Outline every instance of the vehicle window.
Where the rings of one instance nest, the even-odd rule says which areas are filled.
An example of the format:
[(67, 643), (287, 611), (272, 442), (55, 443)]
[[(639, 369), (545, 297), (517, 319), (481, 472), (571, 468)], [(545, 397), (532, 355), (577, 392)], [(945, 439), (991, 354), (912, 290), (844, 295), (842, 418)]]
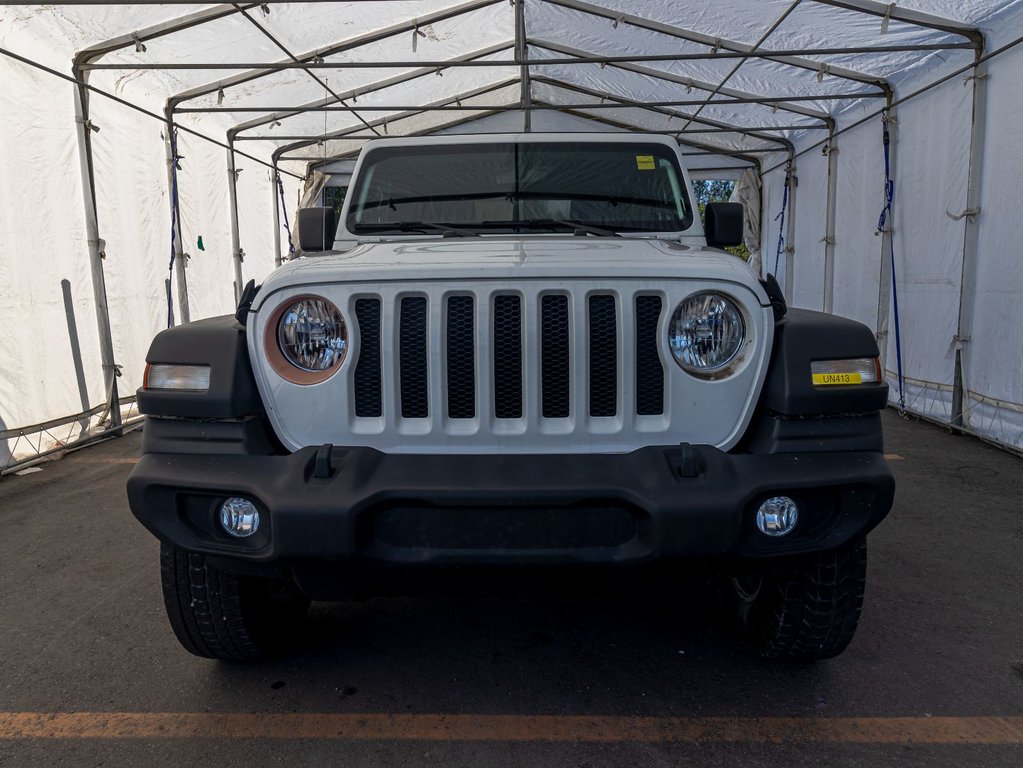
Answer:
[(481, 232), (567, 231), (575, 223), (621, 232), (665, 232), (686, 230), (694, 220), (675, 152), (660, 144), (552, 142), (548, 143), (427, 145), (418, 147), (382, 147), (368, 152), (358, 180), (347, 222), (348, 229), (356, 235), (416, 231), (416, 225), (440, 225)]

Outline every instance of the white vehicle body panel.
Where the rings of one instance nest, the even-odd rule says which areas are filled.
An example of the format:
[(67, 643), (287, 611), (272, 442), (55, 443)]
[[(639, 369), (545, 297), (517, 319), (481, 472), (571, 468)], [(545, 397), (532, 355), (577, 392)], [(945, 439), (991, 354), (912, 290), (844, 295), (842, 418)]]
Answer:
[[(705, 246), (698, 216), (688, 231), (676, 233), (634, 233), (618, 238), (548, 234), (445, 237), (416, 234), (357, 238), (344, 228), (347, 202), (333, 252), (296, 259), (266, 279), (249, 313), (247, 338), (257, 385), (277, 436), (290, 451), (311, 445), (365, 446), (396, 453), (623, 453), (649, 445), (708, 444), (727, 451), (741, 439), (765, 382), (775, 322), (770, 302), (755, 273), (740, 259)], [(319, 384), (299, 385), (282, 378), (268, 363), (262, 347), (271, 315), (297, 296), (310, 293), (326, 297), (342, 310), (349, 332), (349, 352), (336, 374)], [(677, 366), (668, 347), (668, 323), (676, 307), (689, 295), (711, 290), (730, 296), (742, 310), (748, 338), (727, 376), (711, 380), (694, 377)], [(568, 296), (570, 332), (570, 412), (567, 418), (545, 418), (541, 412), (540, 333), (539, 301), (550, 293)], [(445, 330), (447, 298), (454, 295), (473, 296), (475, 417), (451, 419), (447, 415)], [(522, 418), (496, 418), (494, 404), (494, 298), (501, 295), (518, 295), (522, 309)], [(617, 414), (609, 417), (590, 416), (588, 381), (590, 362), (588, 297), (597, 293), (615, 297), (617, 333)], [(427, 298), (427, 372), (429, 411), (427, 418), (401, 417), (398, 304), (408, 295)], [(635, 296), (661, 296), (656, 345), (664, 375), (663, 410), (660, 415), (637, 415)], [(354, 303), (361, 298), (379, 299), (381, 308), (380, 363), (381, 416), (359, 417), (355, 411), (354, 374), (360, 353), (360, 329)], [(632, 141), (677, 146), (666, 137), (522, 134), (500, 138), (505, 141)], [(495, 142), (495, 136), (444, 137), (444, 143)], [(424, 138), (379, 140), (371, 145), (422, 145)]]
[[(773, 314), (762, 288), (746, 266), (734, 257), (652, 241), (568, 237), (526, 241), (466, 238), (454, 242), (380, 243), (341, 255), (304, 259), (285, 266), (265, 283), (250, 314), (249, 345), (259, 388), (277, 436), (291, 449), (326, 443), (368, 446), (387, 452), (484, 453), (510, 452), (523, 453), (624, 452), (651, 444), (702, 443), (728, 450), (739, 440), (751, 416), (764, 381), (773, 331)], [(324, 383), (298, 386), (278, 376), (266, 362), (261, 347), (269, 318), (280, 305), (310, 291), (328, 298), (341, 308), (349, 328), (350, 349), (339, 371)], [(718, 291), (734, 298), (744, 312), (748, 334), (741, 361), (727, 379), (707, 380), (692, 377), (676, 365), (667, 346), (667, 325), (674, 309), (685, 297), (700, 291)], [(572, 415), (566, 419), (542, 419), (539, 406), (538, 296), (559, 292), (570, 296), (572, 330)], [(524, 412), (522, 420), (495, 419), (491, 407), (491, 298), (501, 294), (519, 294), (523, 303)], [(444, 300), (449, 294), (475, 296), (477, 409), (475, 419), (448, 419), (444, 414)], [(593, 293), (615, 295), (618, 307), (618, 416), (595, 418), (588, 416), (586, 381), (590, 352), (582, 330), (587, 327), (586, 297)], [(430, 306), (428, 375), (431, 409), (427, 419), (400, 418), (397, 304), (402, 296), (427, 296)], [(665, 378), (664, 414), (660, 416), (637, 416), (634, 407), (632, 300), (636, 294), (663, 297), (657, 340)], [(353, 377), (361, 346), (353, 304), (360, 297), (380, 297), (382, 309), (382, 417), (366, 419), (354, 416)]]

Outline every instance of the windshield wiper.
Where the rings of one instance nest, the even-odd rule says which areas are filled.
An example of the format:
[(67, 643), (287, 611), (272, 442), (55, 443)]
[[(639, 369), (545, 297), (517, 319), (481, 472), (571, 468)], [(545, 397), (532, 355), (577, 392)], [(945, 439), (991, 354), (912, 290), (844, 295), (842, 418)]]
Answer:
[(572, 220), (552, 219), (540, 219), (536, 220), (531, 220), (515, 222), (516, 226), (550, 228), (555, 225), (571, 228), (575, 236), (584, 236), (588, 234), (604, 237), (621, 237), (621, 234), (613, 230), (593, 226)]
[(361, 225), (359, 229), (369, 232), (383, 233), (389, 231), (410, 232), (419, 231), (423, 232), (432, 231), (439, 231), (443, 233), (443, 237), (456, 237), (479, 236), (478, 232), (470, 230), (433, 222), (413, 221), (403, 221), (387, 224), (375, 224)]

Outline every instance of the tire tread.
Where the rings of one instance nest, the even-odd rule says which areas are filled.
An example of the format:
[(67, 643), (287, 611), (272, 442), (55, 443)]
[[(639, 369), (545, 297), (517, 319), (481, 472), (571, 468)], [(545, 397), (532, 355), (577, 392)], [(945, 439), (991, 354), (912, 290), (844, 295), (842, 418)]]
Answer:
[(235, 661), (248, 661), (266, 656), (274, 647), (276, 638), (268, 636), (260, 637), (257, 612), (265, 607), (255, 602), (246, 604), (244, 578), (211, 566), (203, 555), (161, 545), (161, 572), (164, 601), (169, 621), (178, 640), (187, 651), (201, 657)]
[(809, 661), (831, 658), (845, 650), (855, 633), (861, 613), (865, 591), (867, 556), (865, 541), (859, 541), (848, 547), (818, 554), (805, 559), (798, 565), (778, 575), (765, 577), (762, 589), (766, 592), (757, 597), (758, 605), (740, 617), (740, 629), (763, 658)]

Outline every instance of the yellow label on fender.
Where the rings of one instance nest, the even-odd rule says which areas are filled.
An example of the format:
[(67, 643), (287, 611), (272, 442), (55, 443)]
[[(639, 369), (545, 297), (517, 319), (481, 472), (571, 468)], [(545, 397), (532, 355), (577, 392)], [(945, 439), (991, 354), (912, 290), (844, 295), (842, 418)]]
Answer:
[(655, 168), (654, 156), (644, 155), (636, 155), (637, 169), (640, 170), (654, 170)]
[(862, 375), (859, 373), (821, 373), (819, 374), (812, 374), (812, 380), (814, 385), (837, 385), (862, 384)]

